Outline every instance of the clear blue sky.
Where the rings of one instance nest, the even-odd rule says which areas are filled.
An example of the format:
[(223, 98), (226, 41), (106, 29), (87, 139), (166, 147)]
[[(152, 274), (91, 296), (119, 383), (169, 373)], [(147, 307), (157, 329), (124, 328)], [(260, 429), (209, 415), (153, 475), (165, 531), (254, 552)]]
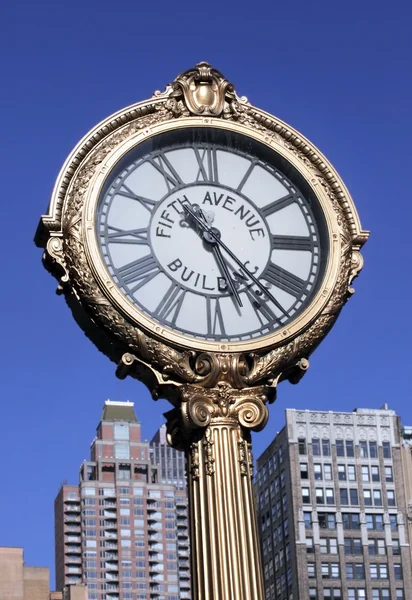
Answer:
[(63, 480), (77, 483), (79, 464), (87, 457), (105, 398), (134, 400), (145, 438), (151, 438), (169, 405), (164, 401), (154, 403), (140, 383), (116, 380), (113, 365), (91, 345), (74, 322), (63, 298), (53, 295), (57, 283), (41, 266), (41, 252), (31, 242), (40, 216), (46, 210), (52, 186), (64, 159), (81, 137), (100, 120), (124, 106), (147, 97), (200, 60), (207, 60), (222, 71), (250, 101), (290, 123), (315, 143), (337, 168), (355, 199), (364, 228), (373, 232), (364, 250), (365, 268), (356, 285), (356, 294), (346, 306), (331, 334), (312, 357), (310, 370), (298, 387), (282, 384), (266, 430), (253, 438), (256, 457), (283, 425), (285, 407), (349, 411), (356, 407), (380, 407), (385, 401), (402, 416), (405, 423), (412, 423), (410, 348), (411, 326), (411, 193), (410, 188), (412, 123), (411, 119), (412, 5), (408, 0), (387, 2), (379, 0), (312, 0), (244, 2), (153, 2), (92, 0), (50, 1), (3, 1), (0, 15), (2, 68), (1, 123), (2, 293), (0, 297), (2, 324), (0, 545), (23, 546), (28, 564), (53, 566), (53, 500)]

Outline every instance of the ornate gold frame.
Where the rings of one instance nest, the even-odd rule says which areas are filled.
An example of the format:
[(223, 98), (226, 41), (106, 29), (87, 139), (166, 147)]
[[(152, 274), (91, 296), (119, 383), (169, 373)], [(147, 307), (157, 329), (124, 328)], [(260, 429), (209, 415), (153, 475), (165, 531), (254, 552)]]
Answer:
[[(193, 369), (199, 356), (224, 353), (249, 355), (243, 375), (238, 373), (240, 387), (253, 385), (277, 378), (281, 373), (308, 356), (330, 329), (343, 305), (352, 292), (351, 283), (362, 267), (363, 261), (359, 251), (369, 234), (361, 229), (356, 209), (347, 189), (330, 163), (306, 138), (278, 119), (251, 105), (246, 98), (237, 96), (232, 85), (218, 72), (205, 63), (201, 63), (194, 69), (183, 73), (162, 93), (156, 92), (151, 99), (131, 106), (113, 115), (95, 127), (80, 141), (63, 166), (53, 191), (48, 214), (42, 217), (36, 236), (36, 244), (46, 247), (45, 264), (60, 281), (59, 291), (64, 293), (78, 321), (100, 349), (118, 363), (126, 353), (150, 367), (160, 385), (172, 377), (177, 383), (190, 382), (209, 387), (211, 383), (210, 374)], [(150, 137), (167, 130), (194, 126), (216, 127), (240, 132), (265, 144), (287, 159), (303, 176), (319, 200), (327, 221), (330, 241), (330, 254), (322, 285), (309, 308), (290, 325), (260, 339), (234, 343), (215, 343), (187, 337), (154, 323), (129, 302), (114, 286), (100, 258), (94, 231), (94, 213), (99, 192), (111, 168), (133, 146)]]

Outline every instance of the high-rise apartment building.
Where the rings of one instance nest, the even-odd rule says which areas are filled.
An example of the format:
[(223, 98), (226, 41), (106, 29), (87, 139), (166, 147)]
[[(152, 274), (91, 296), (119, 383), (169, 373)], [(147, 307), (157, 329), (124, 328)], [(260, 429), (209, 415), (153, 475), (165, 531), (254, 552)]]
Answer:
[(179, 575), (179, 587), (182, 599), (191, 597), (190, 569), (189, 552), (189, 529), (187, 488), (185, 468), (185, 458), (184, 453), (172, 448), (167, 442), (166, 425), (162, 425), (156, 433), (150, 443), (150, 456), (152, 464), (158, 468), (158, 481), (164, 484), (172, 484), (175, 488), (176, 514), (177, 526), (176, 530), (177, 534), (177, 544)]
[(179, 572), (176, 500), (175, 485), (162, 483), (158, 476), (158, 468), (150, 462), (149, 442), (141, 440), (140, 424), (135, 415), (133, 403), (108, 401), (104, 403), (103, 413), (91, 446), (91, 460), (83, 462), (80, 469), (80, 481), (78, 486), (62, 485), (55, 502), (56, 589), (61, 590), (66, 584), (87, 583), (89, 600), (180, 600), (187, 597), (179, 588)]
[(412, 600), (412, 586), (410, 542), (407, 520), (407, 506), (402, 465), (402, 441), (400, 418), (385, 406), (381, 410), (358, 409), (351, 413), (287, 410), (285, 426), (257, 461), (256, 496), (261, 537), (266, 600)]

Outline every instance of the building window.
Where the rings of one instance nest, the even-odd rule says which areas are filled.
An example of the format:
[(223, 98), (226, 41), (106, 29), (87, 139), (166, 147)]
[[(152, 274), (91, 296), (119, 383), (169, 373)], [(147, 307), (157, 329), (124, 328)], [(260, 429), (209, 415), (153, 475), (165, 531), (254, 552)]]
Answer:
[(369, 473), (369, 467), (367, 466), (362, 466), (361, 469), (362, 477), (362, 481), (367, 482), (371, 481), (370, 480)]
[(350, 489), (350, 504), (353, 506), (355, 506), (359, 504), (358, 494), (358, 490), (356, 489)]
[(389, 516), (390, 527), (391, 531), (397, 531), (398, 528), (397, 515), (391, 514)]
[(334, 489), (332, 488), (326, 488), (326, 503), (329, 505), (333, 505), (335, 504), (334, 493)]
[(353, 440), (346, 440), (345, 444), (346, 446), (346, 456), (349, 457), (354, 457), (354, 444)]
[(383, 457), (386, 459), (390, 459), (391, 457), (391, 447), (389, 442), (384, 442), (382, 443), (383, 453)]
[(324, 480), (327, 481), (332, 481), (333, 477), (332, 472), (332, 468), (331, 464), (324, 464), (323, 467)]
[(120, 459), (129, 459), (130, 457), (130, 449), (129, 444), (125, 443), (116, 443), (114, 446), (115, 454), (115, 458)]
[(322, 480), (322, 465), (320, 464), (314, 464), (314, 476), (315, 480)]
[(310, 492), (308, 487), (302, 487), (302, 503), (305, 504), (310, 504)]
[(341, 593), (341, 588), (324, 588), (324, 599), (327, 600), (339, 600), (342, 598)]
[(388, 577), (388, 565), (384, 563), (371, 563), (370, 566), (370, 573), (371, 579), (387, 579)]
[(393, 555), (397, 556), (400, 555), (400, 544), (399, 539), (396, 539), (392, 540), (392, 549)]
[(300, 438), (299, 437), (298, 442), (299, 455), (306, 455), (306, 439), (304, 438)]
[(382, 495), (380, 490), (373, 490), (374, 507), (375, 506), (382, 506)]
[(354, 580), (365, 579), (365, 575), (364, 564), (362, 563), (347, 563), (346, 566), (346, 575), (347, 579)]
[(388, 506), (394, 506), (396, 505), (395, 496), (395, 491), (393, 490), (387, 490), (387, 496)]
[(316, 588), (309, 588), (309, 600), (317, 600), (318, 596), (317, 597), (317, 592)]
[(364, 490), (363, 493), (364, 505), (367, 506), (372, 506), (372, 497), (371, 490)]
[(311, 529), (312, 527), (312, 513), (310, 512), (304, 512), (304, 517), (305, 529)]
[(385, 480), (388, 482), (393, 482), (393, 471), (391, 466), (385, 466)]
[(346, 481), (346, 469), (345, 465), (340, 465), (342, 464), (338, 465), (338, 479), (341, 481)]
[(366, 514), (366, 525), (368, 530), (377, 531), (383, 531), (384, 527), (383, 519), (383, 515), (379, 514)]
[(372, 556), (382, 555), (386, 555), (386, 551), (385, 540), (381, 539), (371, 539), (368, 543), (369, 554)]
[(318, 513), (318, 517), (319, 527), (322, 529), (329, 529), (333, 530), (336, 529), (336, 518), (334, 513), (324, 513), (320, 512)]
[(362, 554), (362, 542), (360, 538), (345, 538), (344, 543), (345, 555), (361, 556)]
[(320, 552), (323, 554), (337, 554), (338, 552), (337, 539), (335, 538), (321, 538), (320, 541)]
[(317, 438), (312, 438), (312, 451), (314, 456), (319, 456), (321, 455), (320, 444), (320, 440)]
[(401, 564), (394, 564), (395, 581), (396, 580), (401, 580), (403, 579), (402, 568)]
[(349, 503), (348, 497), (348, 493), (347, 489), (343, 488), (342, 488), (339, 490), (340, 494), (340, 504), (343, 505), (348, 505)]
[(348, 600), (366, 600), (366, 592), (365, 588), (348, 588)]
[(372, 466), (371, 469), (371, 473), (372, 481), (375, 482), (379, 482), (380, 480), (379, 466)]
[(117, 440), (129, 440), (129, 424), (127, 423), (115, 423), (114, 426), (114, 439)]
[(339, 563), (322, 563), (321, 565), (322, 577), (324, 579), (337, 579), (341, 576), (340, 575)]
[(322, 452), (323, 456), (330, 456), (331, 452), (330, 451), (330, 440), (328, 439), (322, 439)]
[(308, 563), (307, 565), (308, 577), (310, 578), (314, 578), (316, 577), (315, 564), (313, 563)]
[(397, 588), (396, 591), (396, 600), (404, 600), (405, 596), (404, 597), (404, 592), (403, 588)]
[(301, 479), (308, 479), (308, 464), (306, 463), (300, 463), (300, 473)]
[(356, 530), (360, 529), (360, 517), (359, 513), (342, 513), (343, 525), (344, 529), (347, 530)]
[(372, 589), (372, 600), (390, 600), (390, 592), (389, 588), (376, 588)]
[(360, 453), (360, 457), (363, 458), (368, 458), (368, 449), (367, 442), (365, 441), (360, 441), (359, 443)]
[(313, 553), (314, 551), (313, 537), (306, 537), (306, 545), (307, 553)]
[(323, 488), (316, 488), (316, 504), (321, 504), (323, 505), (325, 503), (324, 498), (324, 492)]
[(345, 456), (344, 448), (344, 444), (343, 440), (336, 440), (336, 452), (337, 456), (341, 457)]
[(377, 443), (374, 441), (370, 441), (369, 444), (369, 452), (370, 458), (377, 458), (378, 456)]
[(347, 465), (348, 482), (349, 481), (356, 481), (356, 470), (355, 465)]

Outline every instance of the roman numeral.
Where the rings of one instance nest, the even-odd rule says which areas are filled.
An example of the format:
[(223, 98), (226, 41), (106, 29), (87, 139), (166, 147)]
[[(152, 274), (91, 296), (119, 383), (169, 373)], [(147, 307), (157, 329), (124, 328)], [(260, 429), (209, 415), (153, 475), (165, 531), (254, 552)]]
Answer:
[(217, 153), (216, 148), (213, 147), (199, 148), (195, 146), (193, 148), (199, 168), (195, 181), (202, 181), (212, 183), (218, 183), (218, 172)]
[(167, 318), (174, 326), (181, 309), (187, 291), (174, 282), (168, 290), (155, 310), (153, 314), (162, 320)]
[(163, 177), (169, 192), (174, 189), (183, 184), (183, 182), (179, 175), (170, 162), (164, 153), (159, 152), (157, 156), (153, 158), (148, 159), (148, 161)]
[(151, 254), (127, 264), (118, 269), (118, 275), (122, 280), (125, 285), (136, 284), (130, 291), (133, 293), (145, 285), (159, 273), (160, 271), (158, 264)]
[(300, 278), (286, 270), (271, 262), (261, 277), (267, 281), (288, 293), (296, 298), (301, 296), (306, 285), (306, 282)]
[(131, 199), (140, 202), (150, 213), (157, 202), (152, 200), (138, 195), (133, 192), (127, 185), (123, 183), (121, 187), (117, 192), (118, 194)]
[(313, 251), (313, 242), (311, 237), (307, 236), (290, 236), (272, 235), (272, 249), (288, 250)]
[(214, 306), (212, 308), (212, 299), (208, 296), (206, 297), (207, 309), (207, 333), (209, 336), (218, 335), (226, 336), (223, 316), (219, 301), (219, 298), (215, 298)]
[(127, 244), (136, 244), (140, 245), (144, 244), (148, 244), (147, 229), (143, 228), (144, 229), (123, 230), (119, 228), (112, 226), (108, 226), (108, 242)]
[(252, 286), (246, 287), (244, 291), (249, 299), (256, 312), (256, 314), (262, 326), (275, 322), (275, 321), (280, 322), (279, 318), (275, 314), (272, 309), (268, 306), (267, 301), (264, 297), (263, 291), (260, 295)]
[(237, 186), (237, 191), (240, 192), (246, 183), (254, 168), (257, 163), (257, 161), (253, 161), (249, 166), (238, 187)]
[(295, 201), (295, 196), (292, 194), (290, 194), (273, 202), (261, 208), (261, 213), (266, 217), (294, 203)]

